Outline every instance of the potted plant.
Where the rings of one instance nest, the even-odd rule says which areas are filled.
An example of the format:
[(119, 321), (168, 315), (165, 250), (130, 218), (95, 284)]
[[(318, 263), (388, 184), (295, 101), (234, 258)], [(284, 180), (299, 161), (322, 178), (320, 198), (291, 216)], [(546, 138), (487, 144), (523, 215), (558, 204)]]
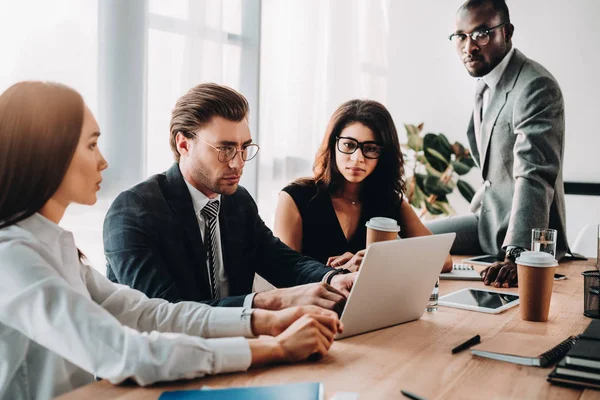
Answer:
[(464, 147), (461, 143), (457, 142), (451, 145), (443, 133), (430, 133), (422, 134), (423, 123), (416, 125), (404, 124), (408, 139), (407, 143), (402, 145), (408, 171), (412, 168), (412, 175), (407, 182), (407, 200), (415, 208), (421, 210), (420, 217), (427, 215), (434, 216), (455, 214), (454, 210), (448, 202), (447, 196), (457, 188), (467, 202), (471, 202), (475, 191), (471, 185), (460, 178), (471, 170), (475, 165), (469, 150)]

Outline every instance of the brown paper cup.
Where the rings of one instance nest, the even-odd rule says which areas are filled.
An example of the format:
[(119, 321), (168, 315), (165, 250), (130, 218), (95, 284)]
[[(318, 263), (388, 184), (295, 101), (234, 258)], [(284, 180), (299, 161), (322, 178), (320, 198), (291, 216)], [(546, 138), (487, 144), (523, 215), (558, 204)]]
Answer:
[(382, 241), (393, 240), (397, 238), (397, 232), (392, 232), (382, 231), (371, 228), (367, 228), (367, 232), (366, 247), (373, 243)]
[[(548, 318), (554, 280), (553, 280), (556, 267), (556, 262), (552, 259), (547, 265), (543, 265), (543, 262), (527, 262), (527, 256), (522, 258), (517, 259), (518, 287), (518, 291), (520, 299), (520, 304), (521, 318), (527, 321), (546, 322)], [(536, 252), (528, 252), (529, 256)]]

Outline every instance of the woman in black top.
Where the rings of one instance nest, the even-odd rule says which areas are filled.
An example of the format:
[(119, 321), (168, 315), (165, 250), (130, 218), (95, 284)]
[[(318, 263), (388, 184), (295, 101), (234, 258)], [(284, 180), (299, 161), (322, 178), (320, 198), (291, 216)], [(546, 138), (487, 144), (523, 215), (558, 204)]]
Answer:
[[(366, 223), (372, 216), (394, 218), (401, 227), (400, 237), (424, 236), (432, 234), (421, 222), (411, 207), (403, 198), (405, 183), (403, 174), (404, 166), (396, 129), (390, 114), (382, 104), (368, 100), (351, 100), (341, 105), (333, 114), (314, 163), (314, 177), (297, 180), (284, 188), (280, 194), (275, 219), (275, 235), (293, 249), (327, 264), (356, 270), (361, 263), (366, 241)], [(451, 271), (452, 261), (449, 255), (442, 271)]]

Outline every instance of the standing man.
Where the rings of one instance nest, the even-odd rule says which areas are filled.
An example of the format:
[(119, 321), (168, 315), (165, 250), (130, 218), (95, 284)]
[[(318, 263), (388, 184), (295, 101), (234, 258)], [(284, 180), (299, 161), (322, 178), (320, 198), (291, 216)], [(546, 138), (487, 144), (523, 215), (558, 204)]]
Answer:
[(504, 261), (493, 264), (482, 272), (483, 283), (497, 287), (515, 286), (517, 282), (515, 259), (523, 250), (530, 248), (532, 228), (552, 228), (558, 230), (557, 258), (563, 257), (568, 250), (562, 170), (564, 147), (564, 103), (559, 85), (547, 70), (512, 47), (513, 26), (510, 22), (509, 11), (504, 0), (469, 0), (459, 8), (456, 18), (456, 31), (449, 37), (468, 73), (477, 79), (474, 107), (467, 134), (473, 156), (481, 170), (484, 183), (472, 201), (472, 214), (433, 222), (427, 226), (434, 233), (457, 231), (457, 237), (452, 250), (452, 254), (495, 254), (504, 256)]
[[(260, 218), (255, 202), (246, 190), (238, 185), (245, 163), (255, 157), (259, 148), (252, 140), (248, 124), (249, 107), (246, 99), (239, 93), (227, 87), (214, 84), (199, 84), (178, 100), (172, 114), (170, 130), (170, 145), (176, 161), (165, 173), (153, 176), (119, 195), (112, 204), (105, 219), (103, 235), (107, 265), (107, 277), (113, 281), (128, 285), (143, 292), (150, 297), (158, 297), (174, 302), (185, 300), (206, 302), (212, 305), (278, 309), (311, 303), (331, 310), (343, 305), (356, 275), (344, 275), (350, 271), (331, 268), (292, 250), (275, 237)], [(255, 273), (259, 273), (277, 287), (286, 288), (250, 294)]]

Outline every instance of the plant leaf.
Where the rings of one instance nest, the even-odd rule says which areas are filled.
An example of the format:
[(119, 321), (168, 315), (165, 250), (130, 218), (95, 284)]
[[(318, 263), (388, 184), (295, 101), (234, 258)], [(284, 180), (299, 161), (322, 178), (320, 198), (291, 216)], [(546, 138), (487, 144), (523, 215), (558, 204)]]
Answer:
[(417, 126), (409, 124), (404, 124), (407, 134), (408, 144), (407, 142), (408, 147), (412, 149), (417, 152), (423, 150), (423, 139), (420, 135), (420, 130)]
[(442, 182), (439, 178), (435, 176), (430, 175), (425, 178), (424, 182), (424, 186), (427, 192), (439, 196), (447, 195), (453, 191), (453, 188), (446, 184)]
[(459, 179), (457, 182), (457, 186), (462, 196), (470, 203), (475, 193), (475, 191), (471, 185), (463, 180)]
[(451, 163), (454, 170), (458, 175), (464, 175), (468, 173), (472, 167), (465, 164), (461, 161), (452, 161)]
[(443, 209), (439, 208), (435, 204), (430, 204), (429, 202), (425, 202), (425, 205), (428, 211), (429, 212), (433, 215), (441, 215), (444, 213)]
[(424, 136), (423, 141), (423, 146), (424, 154), (431, 166), (435, 169), (441, 172), (445, 170), (447, 166), (450, 161), (450, 157), (449, 153), (447, 158), (445, 155), (446, 149), (444, 149), (444, 144), (440, 142), (437, 134), (429, 133)]

